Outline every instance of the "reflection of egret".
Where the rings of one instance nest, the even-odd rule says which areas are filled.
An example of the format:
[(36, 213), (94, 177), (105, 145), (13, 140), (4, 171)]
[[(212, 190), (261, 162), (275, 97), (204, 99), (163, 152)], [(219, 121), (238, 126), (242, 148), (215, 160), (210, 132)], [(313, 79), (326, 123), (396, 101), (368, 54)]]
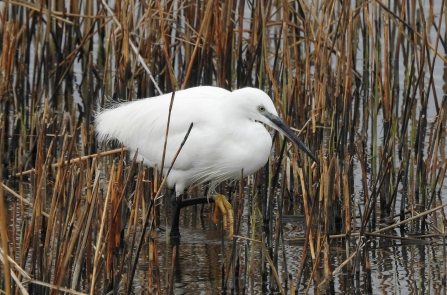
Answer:
[[(262, 123), (274, 128), (286, 136), (316, 162), (316, 158), (304, 144), (284, 123), (278, 116), (275, 108), (269, 96), (261, 90), (253, 88), (245, 88), (231, 92), (217, 87), (202, 86), (176, 92), (171, 114), (163, 171), (166, 173), (191, 123), (194, 124), (190, 134), (172, 168), (167, 180), (168, 187), (175, 188), (176, 197), (180, 196), (189, 185), (211, 181), (211, 193), (217, 208), (221, 211), (224, 218), (224, 228), (230, 225), (230, 236), (233, 230), (233, 209), (224, 196), (214, 192), (214, 188), (224, 180), (239, 179), (242, 168), (245, 176), (253, 174), (267, 162), (272, 143), (271, 136)], [(147, 166), (161, 165), (171, 93), (159, 96), (121, 104), (114, 108), (101, 111), (96, 118), (96, 130), (101, 141), (114, 138), (122, 142), (131, 150), (137, 150)], [(193, 199), (182, 201), (173, 196), (173, 204), (176, 204), (171, 235), (178, 235), (178, 214), (181, 207), (201, 202)]]

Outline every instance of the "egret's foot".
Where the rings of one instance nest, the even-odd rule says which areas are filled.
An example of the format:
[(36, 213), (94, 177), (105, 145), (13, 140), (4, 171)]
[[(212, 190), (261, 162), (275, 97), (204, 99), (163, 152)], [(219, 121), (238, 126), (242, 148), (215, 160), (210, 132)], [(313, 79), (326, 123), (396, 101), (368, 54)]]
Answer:
[(215, 208), (213, 218), (213, 222), (216, 224), (218, 221), (218, 212), (221, 211), (223, 220), (223, 229), (225, 230), (229, 229), (229, 238), (232, 238), (234, 231), (233, 232), (234, 224), (234, 212), (231, 205), (227, 200), (224, 195), (218, 194), (217, 195), (213, 197), (215, 204)]

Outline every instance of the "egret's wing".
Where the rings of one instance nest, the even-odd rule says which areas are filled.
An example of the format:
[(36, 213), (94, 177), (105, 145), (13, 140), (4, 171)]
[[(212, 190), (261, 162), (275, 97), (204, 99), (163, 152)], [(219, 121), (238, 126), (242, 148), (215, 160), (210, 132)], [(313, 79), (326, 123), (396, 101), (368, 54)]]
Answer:
[[(98, 140), (117, 139), (131, 150), (139, 149), (139, 153), (145, 160), (145, 164), (152, 166), (156, 164), (160, 166), (163, 150), (170, 102), (172, 94), (166, 94), (157, 97), (138, 100), (133, 102), (120, 104), (111, 109), (105, 109), (98, 113), (95, 121)], [(195, 123), (190, 136), (175, 164), (175, 169), (186, 170), (190, 169), (196, 159), (200, 154), (200, 142), (212, 136), (206, 129), (211, 129), (210, 120), (215, 124), (222, 124), (219, 114), (219, 102), (231, 92), (220, 88), (212, 87), (197, 87), (176, 92), (170, 119), (169, 134), (165, 158), (165, 167), (169, 167), (171, 162), (181, 143), (191, 123)]]

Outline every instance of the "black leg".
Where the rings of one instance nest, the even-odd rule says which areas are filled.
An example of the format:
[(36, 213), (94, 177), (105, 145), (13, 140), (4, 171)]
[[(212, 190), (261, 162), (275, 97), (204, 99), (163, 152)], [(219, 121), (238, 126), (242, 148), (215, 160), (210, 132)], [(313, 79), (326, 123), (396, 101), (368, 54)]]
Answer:
[(173, 240), (180, 240), (179, 222), (180, 212), (183, 194), (177, 197), (174, 190), (170, 190), (171, 194), (171, 224), (170, 239)]
[(171, 203), (172, 207), (171, 212), (171, 227), (170, 236), (171, 242), (175, 243), (175, 244), (179, 242), (180, 237), (179, 224), (180, 210), (185, 207), (200, 204), (215, 203), (213, 198), (204, 197), (194, 198), (182, 200), (183, 195), (176, 197), (174, 190), (171, 190)]
[(200, 197), (196, 198), (186, 199), (181, 202), (181, 208), (183, 208), (189, 206), (201, 204), (214, 203), (214, 199), (213, 198), (205, 197)]

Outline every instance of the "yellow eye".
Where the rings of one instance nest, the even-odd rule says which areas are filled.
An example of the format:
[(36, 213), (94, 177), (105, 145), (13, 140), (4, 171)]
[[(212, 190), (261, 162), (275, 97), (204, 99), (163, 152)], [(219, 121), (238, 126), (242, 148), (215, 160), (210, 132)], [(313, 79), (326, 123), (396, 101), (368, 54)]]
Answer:
[(265, 112), (266, 110), (264, 106), (263, 105), (259, 105), (258, 107), (258, 111), (261, 112)]

